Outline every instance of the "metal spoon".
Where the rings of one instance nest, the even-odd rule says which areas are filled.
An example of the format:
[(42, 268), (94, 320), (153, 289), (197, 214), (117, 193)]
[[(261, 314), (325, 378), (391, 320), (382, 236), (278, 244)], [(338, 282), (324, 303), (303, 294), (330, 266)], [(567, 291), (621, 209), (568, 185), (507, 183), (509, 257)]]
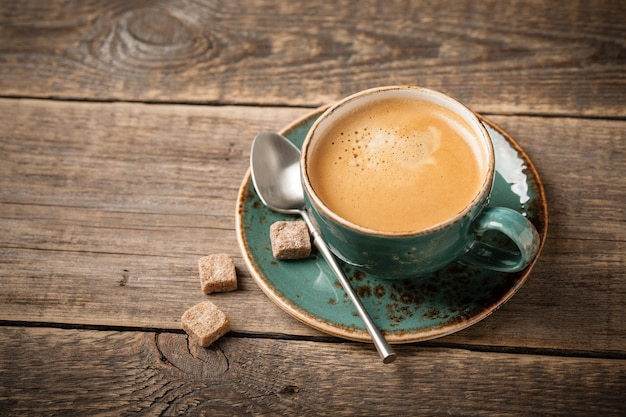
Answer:
[(391, 363), (396, 359), (396, 355), (368, 314), (333, 255), (314, 226), (305, 208), (305, 202), (300, 173), (300, 150), (283, 136), (273, 132), (262, 132), (255, 137), (251, 150), (251, 173), (254, 186), (261, 201), (269, 208), (277, 212), (300, 215), (306, 223), (312, 235), (314, 244), (331, 268), (358, 311), (384, 363)]

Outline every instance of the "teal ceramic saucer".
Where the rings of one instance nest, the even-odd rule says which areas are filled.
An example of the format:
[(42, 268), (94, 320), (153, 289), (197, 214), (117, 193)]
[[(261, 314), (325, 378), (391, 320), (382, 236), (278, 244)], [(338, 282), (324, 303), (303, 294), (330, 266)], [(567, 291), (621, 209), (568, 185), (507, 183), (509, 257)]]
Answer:
[[(345, 272), (369, 313), (390, 343), (405, 343), (426, 340), (450, 334), (470, 326), (487, 317), (514, 295), (524, 283), (536, 261), (537, 256), (525, 270), (515, 273), (504, 273), (456, 264), (429, 275), (409, 280), (387, 280), (369, 275), (344, 264)], [(297, 217), (276, 213), (265, 207), (256, 194), (248, 170), (239, 192), (236, 223), (238, 241), (245, 262), (256, 282), (267, 296), (287, 313), (306, 324), (325, 333), (352, 340), (370, 342), (371, 338), (352, 303), (321, 256), (314, 252), (309, 259), (285, 261), (275, 259), (272, 254), (269, 233), (270, 224), (280, 220), (297, 220)], [(483, 123), (491, 135), (496, 155), (496, 179), (490, 205), (510, 207), (525, 215), (536, 227), (541, 237), (541, 247), (545, 241), (547, 230), (547, 205), (541, 181), (531, 161), (519, 145), (495, 124), (481, 117)], [(321, 108), (294, 122), (280, 132), (300, 148), (307, 131), (325, 109)], [(497, 241), (497, 236), (485, 236), (499, 246), (507, 243)]]

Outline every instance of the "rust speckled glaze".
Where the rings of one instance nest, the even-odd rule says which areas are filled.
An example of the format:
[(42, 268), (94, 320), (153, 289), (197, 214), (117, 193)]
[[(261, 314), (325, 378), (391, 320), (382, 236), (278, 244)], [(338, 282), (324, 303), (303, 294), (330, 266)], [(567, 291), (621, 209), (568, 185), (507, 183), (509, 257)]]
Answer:
[[(345, 264), (344, 270), (368, 311), (387, 339), (393, 343), (405, 343), (430, 339), (456, 332), (474, 324), (491, 314), (515, 294), (528, 278), (546, 239), (547, 229), (547, 205), (541, 181), (530, 159), (514, 140), (493, 123), (481, 117), (482, 122), (492, 138), (496, 157), (496, 178), (490, 205), (510, 208), (521, 213), (533, 223), (540, 235), (540, 247), (535, 257), (524, 270), (512, 274), (454, 263), (440, 270), (418, 278), (387, 280), (370, 275)], [(352, 304), (322, 258), (313, 253), (311, 257), (303, 260), (281, 261), (273, 258), (269, 237), (269, 227), (276, 220), (296, 220), (288, 215), (276, 213), (265, 207), (257, 197), (248, 171), (243, 181), (238, 198), (236, 218), (237, 237), (245, 261), (254, 279), (267, 296), (286, 312), (306, 324), (325, 333), (352, 340), (370, 341), (370, 337)], [(309, 129), (324, 109), (318, 109), (285, 128), (281, 133), (300, 148)], [(496, 246), (507, 246), (507, 241), (500, 242), (498, 236), (488, 234), (483, 238)]]

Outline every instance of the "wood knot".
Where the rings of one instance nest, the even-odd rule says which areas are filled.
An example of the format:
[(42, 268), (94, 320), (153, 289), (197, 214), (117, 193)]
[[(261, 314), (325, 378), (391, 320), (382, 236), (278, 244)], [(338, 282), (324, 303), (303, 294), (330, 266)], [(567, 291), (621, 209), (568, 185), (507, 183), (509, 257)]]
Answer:
[(122, 277), (121, 278), (118, 282), (119, 286), (126, 286), (127, 282), (128, 284), (129, 276), (129, 271), (126, 269), (124, 269), (122, 273)]
[(214, 43), (210, 37), (205, 33), (203, 25), (191, 16), (169, 7), (148, 7), (128, 10), (112, 18), (110, 30), (100, 42), (94, 49), (100, 54), (103, 61), (110, 61), (123, 66), (129, 66), (134, 68), (157, 69), (161, 71), (176, 70), (197, 63), (200, 57), (204, 57), (212, 50)]
[(143, 13), (131, 13), (128, 18), (126, 28), (129, 34), (139, 42), (156, 47), (170, 47), (184, 44), (192, 38), (192, 31), (184, 23), (165, 11), (154, 9), (150, 9)]
[(214, 344), (208, 348), (202, 348), (193, 343), (189, 344), (188, 337), (185, 335), (167, 333), (155, 334), (154, 343), (158, 360), (164, 367), (172, 372), (181, 372), (187, 375), (187, 377), (197, 380), (206, 381), (218, 378), (229, 369), (229, 362), (225, 354), (219, 347), (219, 343)]
[(281, 394), (285, 394), (290, 395), (296, 394), (300, 392), (300, 387), (299, 387), (295, 385), (286, 385), (280, 392)]

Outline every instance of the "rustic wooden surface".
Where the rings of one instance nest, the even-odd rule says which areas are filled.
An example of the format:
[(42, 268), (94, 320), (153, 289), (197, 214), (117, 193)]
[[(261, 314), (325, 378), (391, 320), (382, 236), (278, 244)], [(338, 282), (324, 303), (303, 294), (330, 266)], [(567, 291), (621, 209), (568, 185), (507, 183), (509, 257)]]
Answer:
[[(568, 2), (526, 1), (436, 2), (352, 1), (332, 2), (87, 1), (25, 1), (0, 3), (0, 387), (0, 414), (8, 415), (268, 415), (626, 415), (626, 77), (626, 8), (621, 1)], [(508, 131), (531, 157), (543, 181), (549, 205), (549, 234), (542, 254), (526, 285), (496, 313), (464, 331), (428, 342), (396, 346), (400, 358), (392, 365), (380, 365), (372, 346), (329, 337), (294, 320), (273, 304), (257, 287), (241, 259), (234, 229), (237, 193), (247, 168), (251, 140), (260, 130), (276, 130), (322, 105), (364, 88), (389, 84), (415, 84), (437, 89), (463, 101)], [(233, 330), (207, 350), (190, 345), (179, 323), (183, 311), (208, 297), (229, 315)], [(239, 291), (205, 296), (199, 289), (196, 258), (219, 251), (233, 255), (238, 269)]]

